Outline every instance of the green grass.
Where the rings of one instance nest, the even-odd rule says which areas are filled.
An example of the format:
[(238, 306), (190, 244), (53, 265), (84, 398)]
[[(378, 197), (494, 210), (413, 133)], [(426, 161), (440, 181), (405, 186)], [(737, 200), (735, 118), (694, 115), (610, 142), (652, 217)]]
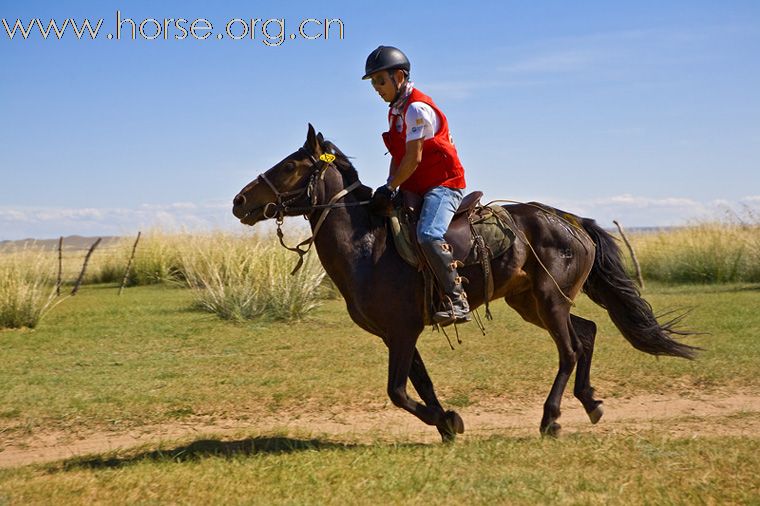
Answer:
[(92, 502), (103, 504), (322, 504), (375, 504), (398, 503), (427, 504), (720, 504), (757, 503), (760, 499), (760, 478), (756, 470), (760, 440), (725, 437), (694, 439), (666, 439), (654, 434), (634, 434), (627, 436), (575, 436), (557, 440), (495, 437), (452, 445), (388, 444), (350, 444), (313, 439), (257, 435), (235, 440), (206, 439), (179, 446), (164, 446), (158, 451), (142, 451), (75, 459), (50, 465), (0, 471), (0, 504), (4, 499), (11, 504), (82, 504)]
[[(37, 328), (0, 332), (0, 443), (29, 441), (50, 431), (75, 435), (90, 431), (123, 432), (152, 424), (221, 419), (246, 420), (252, 431), (221, 437), (201, 433), (197, 439), (143, 447), (53, 463), (0, 470), (0, 504), (99, 503), (186, 504), (209, 503), (483, 503), (758, 503), (758, 439), (754, 437), (702, 437), (691, 439), (670, 436), (669, 426), (651, 426), (636, 432), (591, 430), (554, 441), (531, 437), (469, 438), (454, 445), (390, 443), (386, 433), (375, 440), (256, 432), (256, 418), (263, 414), (293, 418), (302, 413), (339, 409), (389, 409), (385, 391), (387, 353), (381, 341), (359, 329), (348, 318), (343, 300), (330, 300), (299, 323), (232, 323), (192, 310), (194, 299), (191, 291), (159, 285), (132, 288), (118, 298), (116, 285), (94, 285), (56, 307)], [(696, 362), (652, 357), (630, 348), (600, 309), (582, 297), (575, 312), (598, 322), (599, 331), (592, 378), (601, 399), (653, 393), (688, 395), (760, 388), (760, 317), (758, 313), (759, 285), (670, 286), (650, 285), (644, 294), (659, 312), (681, 306), (694, 308), (686, 322), (691, 329), (711, 333), (688, 340), (707, 349)], [(441, 399), (447, 407), (486, 406), (496, 398), (523, 399), (540, 407), (556, 372), (556, 350), (547, 333), (523, 322), (504, 303), (493, 304), (495, 321), (487, 323), (488, 334), (482, 337), (473, 324), (461, 328), (464, 343), (452, 352), (442, 335), (425, 330), (419, 346)], [(664, 422), (677, 429), (678, 420)]]
[[(80, 294), (57, 306), (38, 329), (0, 332), (0, 386), (0, 430), (8, 434), (33, 434), (40, 429), (94, 429), (126, 427), (196, 417), (242, 417), (284, 410), (295, 413), (338, 405), (349, 406), (384, 405), (388, 353), (379, 338), (369, 335), (349, 321), (343, 300), (330, 300), (303, 321), (287, 324), (272, 322), (234, 324), (194, 311), (191, 291), (160, 286), (134, 287), (118, 298), (114, 284), (85, 287)], [(648, 393), (686, 394), (717, 389), (760, 386), (760, 318), (757, 314), (759, 289), (756, 285), (713, 287), (651, 287), (645, 294), (658, 310), (692, 306), (687, 326), (711, 334), (691, 338), (687, 341), (707, 348), (698, 361), (652, 357), (636, 351), (621, 337), (602, 310), (583, 297), (576, 312), (597, 321), (600, 327), (591, 379), (601, 398)], [(556, 372), (556, 348), (547, 333), (524, 322), (503, 303), (492, 305), (495, 321), (487, 323), (487, 336), (480, 335), (473, 324), (461, 328), (464, 343), (451, 352), (443, 335), (425, 330), (418, 343), (440, 397), (455, 407), (484, 403), (495, 397), (536, 399), (546, 395)]]

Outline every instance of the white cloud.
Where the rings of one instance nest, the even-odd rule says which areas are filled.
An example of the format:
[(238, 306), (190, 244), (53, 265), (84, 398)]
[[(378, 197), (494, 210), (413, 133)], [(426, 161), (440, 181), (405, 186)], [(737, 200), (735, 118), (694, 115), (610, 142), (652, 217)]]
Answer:
[(536, 54), (524, 59), (519, 60), (506, 66), (502, 66), (499, 70), (509, 73), (518, 74), (555, 73), (580, 71), (592, 65), (598, 58), (598, 54), (592, 51), (575, 49), (576, 50), (559, 50)]
[[(593, 81), (614, 81), (634, 85), (659, 85), (661, 80), (645, 80), (650, 67), (670, 65), (684, 62), (688, 55), (692, 55), (689, 44), (706, 38), (701, 32), (661, 28), (657, 29), (635, 29), (590, 33), (581, 35), (552, 37), (520, 46), (501, 47), (496, 58), (503, 63), (498, 65), (488, 65), (489, 73), (482, 74), (482, 65), (473, 65), (474, 72), (472, 80), (438, 81), (424, 84), (424, 90), (449, 99), (465, 99), (484, 89), (542, 85), (562, 83), (569, 78)], [(713, 27), (716, 34), (725, 32), (726, 27)], [(656, 46), (661, 50), (651, 50)], [(645, 72), (640, 72), (643, 65)]]
[(720, 199), (704, 202), (692, 199), (679, 197), (651, 197), (623, 194), (583, 200), (569, 199), (538, 199), (547, 204), (575, 214), (594, 219), (605, 226), (610, 226), (614, 219), (629, 227), (659, 227), (685, 225), (692, 222), (721, 219), (727, 216), (743, 216), (750, 212), (760, 211), (760, 199), (751, 202), (744, 198), (734, 202)]
[(22, 221), (24, 222), (30, 220), (26, 213), (17, 209), (4, 209), (0, 208), (0, 222), (11, 221)]
[[(103, 236), (114, 235), (133, 235), (138, 230), (158, 228), (168, 231), (205, 231), (213, 229), (238, 230), (241, 226), (231, 213), (231, 207), (227, 202), (214, 201), (199, 204), (175, 203), (142, 205), (136, 208), (20, 208), (0, 207), (0, 240), (30, 238), (51, 238), (63, 235)], [(581, 200), (569, 199), (537, 198), (541, 202), (581, 216), (595, 219), (604, 226), (612, 226), (612, 220), (619, 220), (625, 227), (677, 226), (700, 220), (720, 219), (726, 216), (757, 216), (760, 211), (760, 195), (752, 195), (733, 201), (718, 199), (704, 202), (684, 197), (651, 197), (628, 194), (621, 194)], [(287, 236), (299, 241), (305, 237), (305, 222), (301, 219), (286, 220)], [(259, 228), (270, 228), (271, 224), (256, 226)]]
[[(659, 41), (667, 47), (683, 37), (674, 37), (673, 32), (667, 30), (635, 29), (585, 34), (576, 36), (552, 37), (519, 47), (515, 46), (504, 48), (497, 57), (504, 64), (488, 66), (490, 74), (476, 75), (469, 80), (426, 82), (423, 89), (438, 96), (453, 99), (465, 99), (484, 89), (555, 84), (571, 76), (593, 79), (611, 79), (628, 83), (641, 81), (641, 77), (630, 67), (641, 58), (631, 57), (631, 44), (638, 48), (642, 43), (653, 44)], [(664, 55), (658, 53), (657, 61), (670, 62)], [(646, 61), (653, 61), (652, 55), (648, 55)]]
[(437, 81), (424, 84), (424, 90), (434, 94), (439, 97), (444, 97), (450, 99), (463, 99), (471, 96), (480, 90), (518, 86), (534, 86), (541, 83), (535, 79), (515, 78), (510, 79), (492, 80), (482, 80), (478, 79), (470, 80), (444, 81)]
[(199, 204), (178, 202), (167, 204), (145, 204), (135, 208), (94, 208), (0, 207), (0, 239), (41, 238), (55, 237), (61, 235), (76, 235), (97, 236), (133, 234), (137, 230), (156, 228), (168, 230), (205, 230), (221, 228), (233, 228), (239, 226), (237, 220), (231, 215), (231, 204), (216, 202)]
[(140, 209), (153, 210), (160, 210), (175, 209), (179, 210), (184, 209), (197, 209), (200, 207), (196, 204), (191, 202), (176, 202), (178, 203), (164, 204), (144, 204), (140, 205)]

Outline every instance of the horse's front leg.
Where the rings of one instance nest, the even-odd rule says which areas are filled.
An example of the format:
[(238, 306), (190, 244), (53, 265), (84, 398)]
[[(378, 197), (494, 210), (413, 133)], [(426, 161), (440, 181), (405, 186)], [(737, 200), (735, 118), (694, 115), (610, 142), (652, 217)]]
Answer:
[(439, 422), (436, 426), (444, 442), (454, 441), (456, 434), (464, 433), (464, 423), (460, 416), (454, 411), (444, 411), (435, 393), (433, 385), (420, 355), (419, 351), (415, 348), (410, 373), (410, 378), (414, 387), (425, 404), (429, 408), (435, 409), (439, 411)]
[[(389, 350), (389, 367), (387, 391), (390, 399), (395, 406), (402, 408), (415, 415), (426, 424), (437, 426), (441, 425), (445, 419), (445, 414), (437, 399), (430, 407), (411, 399), (408, 395), (406, 387), (415, 354), (416, 336), (412, 337), (394, 338), (386, 340)], [(424, 378), (419, 375), (419, 367), (416, 366), (415, 380), (424, 382)], [(432, 384), (425, 371), (424, 376), (430, 384), (430, 392), (432, 392)]]

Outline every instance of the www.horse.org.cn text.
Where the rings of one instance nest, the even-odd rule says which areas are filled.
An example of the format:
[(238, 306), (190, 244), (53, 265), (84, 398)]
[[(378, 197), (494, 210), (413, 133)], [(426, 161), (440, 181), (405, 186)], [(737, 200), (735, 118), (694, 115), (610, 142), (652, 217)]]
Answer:
[(285, 18), (272, 18), (264, 19), (252, 17), (231, 19), (226, 22), (221, 30), (215, 32), (214, 23), (202, 17), (191, 20), (183, 18), (165, 18), (161, 19), (147, 18), (138, 21), (124, 16), (117, 9), (113, 29), (107, 33), (103, 28), (105, 18), (99, 18), (95, 24), (88, 19), (78, 20), (70, 17), (63, 20), (33, 18), (27, 21), (20, 19), (11, 20), (4, 18), (0, 20), (8, 40), (36, 38), (59, 40), (64, 39), (68, 31), (70, 38), (94, 40), (101, 37), (110, 40), (209, 40), (257, 41), (267, 46), (278, 46), (289, 40), (315, 40), (344, 39), (344, 22), (338, 18), (309, 18), (298, 21), (295, 29), (289, 32)]

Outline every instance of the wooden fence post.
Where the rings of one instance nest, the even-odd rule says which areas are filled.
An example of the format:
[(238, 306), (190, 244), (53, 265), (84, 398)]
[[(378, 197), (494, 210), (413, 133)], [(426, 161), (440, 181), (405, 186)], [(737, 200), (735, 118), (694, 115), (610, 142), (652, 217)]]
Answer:
[(129, 272), (134, 259), (137, 246), (141, 236), (141, 232), (139, 231), (135, 242), (132, 249), (131, 255), (128, 261), (118, 294), (120, 296), (122, 293), (128, 279)]
[(617, 227), (622, 238), (628, 249), (632, 259), (636, 273), (637, 279), (639, 285), (643, 290), (644, 284), (639, 263), (635, 252), (632, 246), (628, 240), (621, 225), (615, 220), (612, 221)]
[(62, 256), (63, 236), (60, 236), (58, 244), (58, 267), (56, 287), (56, 296), (60, 296), (60, 292), (62, 283)]
[(86, 270), (88, 263), (93, 252), (98, 245), (101, 241), (101, 238), (98, 238), (92, 245), (89, 250), (84, 260), (81, 272), (71, 293), (71, 295), (75, 295), (78, 291), (83, 280)]

